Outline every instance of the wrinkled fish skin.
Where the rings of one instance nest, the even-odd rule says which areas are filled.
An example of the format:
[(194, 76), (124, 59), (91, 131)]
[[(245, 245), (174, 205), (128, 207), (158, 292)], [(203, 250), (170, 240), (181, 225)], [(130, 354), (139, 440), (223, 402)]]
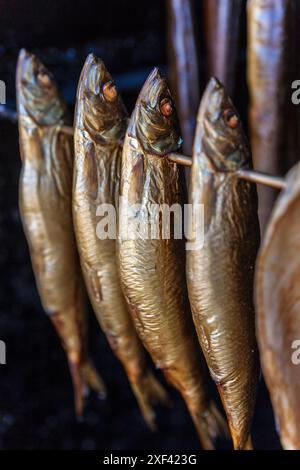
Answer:
[(268, 224), (257, 262), (255, 281), (255, 293), (257, 313), (257, 334), (264, 376), (270, 393), (278, 425), (282, 445), (287, 450), (300, 450), (300, 383), (299, 364), (291, 359), (294, 352), (299, 359), (299, 343), (293, 343), (300, 339), (299, 295), (300, 265), (299, 261), (300, 241), (299, 221), (300, 217), (300, 165), (296, 164), (288, 174), (286, 180), (287, 188), (281, 192), (276, 202)]
[[(257, 202), (256, 189), (251, 183), (240, 180), (234, 174), (235, 170), (249, 167), (251, 160), (249, 149), (236, 112), (224, 89), (216, 79), (210, 80), (200, 105), (194, 145), (189, 204), (204, 204), (204, 247), (187, 251), (187, 274), (188, 288), (194, 321), (203, 351), (212, 376), (217, 385), (228, 419), (235, 449), (249, 447), (248, 437), (255, 404), (259, 368), (255, 334), (255, 322), (252, 296), (255, 259), (259, 243), (259, 225), (257, 215)], [(193, 229), (189, 237), (191, 243), (196, 238)]]
[[(75, 154), (73, 196), (73, 213), (76, 235), (80, 253), (81, 264), (90, 299), (99, 322), (115, 354), (123, 364), (140, 407), (146, 421), (151, 428), (155, 428), (155, 416), (152, 405), (159, 401), (167, 401), (167, 396), (147, 365), (145, 352), (136, 332), (122, 292), (116, 261), (116, 239), (98, 239), (96, 228), (100, 218), (96, 215), (97, 207), (104, 203), (118, 207), (122, 146), (128, 122), (127, 113), (110, 75), (102, 61), (91, 54), (87, 59), (80, 78), (75, 116)], [(112, 89), (112, 99), (107, 99), (104, 93), (105, 87)]]
[[(250, 109), (249, 116), (254, 168), (272, 174), (281, 174), (282, 153), (286, 151), (285, 144), (285, 122), (286, 118), (285, 107), (290, 98), (286, 94), (285, 90), (289, 89), (287, 72), (288, 68), (287, 58), (289, 53), (288, 32), (292, 26), (289, 15), (290, 0), (249, 0), (247, 4), (247, 13), (248, 33), (247, 70), (250, 98)], [(271, 211), (276, 195), (276, 191), (260, 186), (258, 190), (259, 198), (259, 215), (262, 229), (264, 229)]]
[[(157, 367), (161, 369), (169, 382), (181, 393), (191, 414), (204, 448), (213, 448), (213, 440), (224, 426), (223, 420), (207, 393), (200, 350), (194, 330), (188, 303), (184, 267), (184, 245), (183, 240), (172, 238), (162, 239), (161, 228), (156, 240), (142, 236), (131, 239), (121, 232), (119, 234), (119, 257), (122, 286), (139, 335)], [(131, 118), (124, 145), (122, 157), (122, 194), (124, 206), (120, 209), (120, 227), (131, 223), (131, 216), (127, 217), (125, 205), (141, 204), (140, 210), (135, 211), (132, 218), (143, 225), (146, 216), (145, 211), (150, 210), (150, 204), (182, 204), (182, 177), (176, 164), (170, 163), (165, 156), (168, 152), (177, 150), (181, 144), (176, 114), (166, 82), (161, 76), (158, 70), (154, 69), (144, 85)], [(167, 103), (167, 109), (172, 113), (167, 117), (161, 113), (163, 103)], [(149, 229), (148, 221), (143, 228)]]
[(222, 82), (228, 91), (230, 95), (234, 92), (239, 45), (240, 33), (240, 24), (241, 16), (244, 0), (204, 0), (205, 25), (208, 68), (208, 77), (214, 76)]
[(87, 358), (86, 344), (87, 340), (86, 298), (73, 229), (71, 205), (73, 153), (72, 148), (72, 139), (60, 132), (59, 126), (66, 124), (66, 111), (51, 75), (35, 56), (22, 49), (19, 58), (17, 72), (17, 89), (21, 159), (23, 164), (20, 180), (19, 200), (22, 219), (30, 250), (31, 257), (38, 289), (44, 309), (53, 323), (61, 339), (68, 358), (74, 386), (76, 410), (79, 415), (82, 413), (86, 386), (89, 385), (101, 393), (105, 392), (103, 384), (92, 364)]

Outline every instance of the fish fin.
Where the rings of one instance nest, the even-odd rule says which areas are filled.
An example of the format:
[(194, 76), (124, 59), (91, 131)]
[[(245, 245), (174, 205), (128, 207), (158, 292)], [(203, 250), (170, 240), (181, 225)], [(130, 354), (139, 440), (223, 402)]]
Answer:
[(92, 361), (90, 360), (89, 359), (83, 367), (83, 373), (86, 384), (93, 390), (98, 393), (99, 398), (104, 399), (106, 398), (107, 394), (106, 387), (101, 377), (98, 373)]
[(131, 386), (139, 406), (144, 419), (149, 428), (153, 431), (156, 431), (157, 428), (155, 423), (156, 417), (155, 411), (153, 409), (154, 406), (160, 403), (167, 406), (170, 406), (170, 400), (168, 394), (162, 386), (155, 377), (151, 371), (148, 371), (146, 375), (144, 375), (137, 380), (131, 382)]
[[(247, 424), (247, 422), (237, 428), (237, 426), (233, 424), (231, 413), (228, 412), (227, 415), (229, 425), (230, 433), (232, 439), (234, 450), (253, 450), (253, 448), (250, 434), (249, 433), (249, 427)], [(225, 410), (226, 410), (226, 405), (225, 407), (226, 402), (224, 390), (221, 385), (217, 385), (220, 396)]]
[(82, 417), (85, 403), (86, 396), (88, 395), (89, 387), (98, 392), (99, 396), (102, 398), (106, 398), (106, 389), (104, 384), (101, 378), (98, 374), (92, 362), (88, 361), (83, 365), (77, 362), (69, 361), (69, 366), (71, 374), (73, 385), (74, 393), (75, 409), (77, 417)]
[(194, 406), (193, 408), (188, 406), (190, 412), (196, 429), (201, 443), (202, 448), (205, 450), (215, 450), (214, 441), (219, 437), (230, 437), (228, 426), (225, 419), (222, 415), (213, 401), (211, 401), (206, 409), (200, 413), (194, 411)]
[(73, 389), (75, 406), (75, 411), (78, 418), (82, 416), (84, 407), (85, 397), (87, 395), (87, 391), (82, 373), (82, 354), (80, 345), (80, 341), (78, 338), (77, 332), (74, 333), (72, 318), (76, 309), (72, 309), (69, 317), (71, 320), (66, 323), (66, 314), (61, 312), (49, 312), (48, 310), (49, 317), (61, 341), (64, 350), (68, 359), (69, 368), (73, 385)]
[(88, 391), (85, 385), (85, 382), (82, 375), (82, 366), (77, 362), (69, 361), (69, 367), (72, 379), (74, 393), (75, 411), (78, 418), (82, 417), (85, 401), (86, 396)]
[(252, 442), (251, 435), (249, 434), (244, 444), (241, 447), (240, 443), (237, 444), (234, 440), (234, 449), (237, 450), (253, 450), (253, 446)]
[(219, 410), (216, 405), (212, 400), (209, 407), (209, 417), (208, 422), (211, 422), (210, 426), (210, 429), (214, 429), (215, 436), (230, 439), (230, 433), (228, 424), (226, 419)]
[(250, 433), (243, 447), (243, 450), (254, 450), (252, 441)]

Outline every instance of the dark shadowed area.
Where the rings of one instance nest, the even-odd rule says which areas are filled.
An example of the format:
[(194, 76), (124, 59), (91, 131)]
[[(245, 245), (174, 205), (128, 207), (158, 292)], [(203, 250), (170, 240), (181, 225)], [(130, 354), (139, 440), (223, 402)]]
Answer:
[[(83, 421), (79, 422), (75, 419), (71, 381), (64, 353), (52, 326), (42, 309), (36, 290), (27, 247), (18, 210), (18, 181), (21, 164), (19, 154), (17, 125), (8, 121), (0, 120), (0, 340), (5, 341), (7, 348), (7, 365), (0, 365), (0, 449), (162, 449), (199, 449), (198, 440), (184, 403), (176, 392), (170, 390), (173, 402), (172, 409), (158, 409), (158, 432), (152, 434), (144, 425), (122, 367), (112, 353), (91, 311), (90, 320), (90, 348), (91, 354), (108, 387), (108, 399), (102, 402), (96, 395), (90, 394)], [(0, 79), (5, 81), (7, 89), (7, 105), (15, 110), (15, 69), (18, 52), (22, 46), (34, 51), (54, 74), (72, 112), (81, 68), (88, 53), (93, 52), (103, 59), (114, 77), (128, 107), (132, 109), (139, 90), (152, 67), (157, 66), (167, 73), (166, 32), (166, 16), (164, 0), (140, 1), (95, 0), (73, 1), (0, 0)], [(281, 448), (275, 430), (271, 406), (266, 389), (261, 380), (253, 429), (254, 447), (262, 449)], [(234, 101), (244, 117), (247, 98), (245, 86), (245, 54), (243, 37), (239, 62), (239, 80)], [(201, 10), (197, 8), (195, 20), (198, 38), (201, 42)], [(200, 83), (205, 86), (204, 66), (206, 57), (200, 57)], [(218, 448), (229, 448), (230, 444), (223, 442), (218, 444)]]

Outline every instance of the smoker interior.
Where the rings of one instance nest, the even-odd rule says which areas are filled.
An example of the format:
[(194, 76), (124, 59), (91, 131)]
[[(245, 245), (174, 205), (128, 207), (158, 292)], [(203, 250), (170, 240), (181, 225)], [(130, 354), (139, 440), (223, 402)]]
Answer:
[[(77, 421), (74, 412), (72, 386), (65, 356), (52, 326), (42, 309), (36, 289), (27, 247), (18, 210), (18, 180), (21, 167), (16, 124), (1, 119), (0, 170), (0, 338), (7, 344), (7, 364), (0, 367), (0, 449), (165, 449), (199, 449), (197, 436), (183, 401), (173, 389), (168, 388), (173, 404), (172, 409), (158, 409), (158, 432), (152, 433), (145, 426), (121, 365), (113, 355), (91, 311), (90, 320), (90, 352), (107, 385), (109, 394), (105, 402), (90, 393), (83, 421)], [(7, 88), (7, 106), (15, 109), (15, 69), (18, 52), (21, 47), (26, 47), (35, 52), (54, 74), (72, 113), (74, 108), (76, 88), (81, 68), (88, 53), (93, 52), (104, 60), (115, 79), (127, 106), (131, 111), (140, 88), (152, 67), (157, 65), (167, 73), (166, 22), (165, 3), (161, 0), (144, 1), (134, 0), (128, 2), (113, 0), (108, 2), (96, 0), (74, 1), (69, 0), (37, 1), (0, 0), (0, 78), (5, 81)], [(268, 393), (261, 378), (253, 427), (253, 446), (258, 449), (280, 449)], [(245, 39), (242, 35), (239, 62), (239, 77), (234, 99), (245, 123), (247, 98), (245, 75)], [(201, 8), (198, 4), (195, 14), (200, 57), (200, 73), (202, 89), (206, 82), (204, 74), (205, 57), (200, 24)], [(229, 448), (230, 443), (220, 442), (217, 448)], [(217, 400), (216, 391), (212, 388)]]

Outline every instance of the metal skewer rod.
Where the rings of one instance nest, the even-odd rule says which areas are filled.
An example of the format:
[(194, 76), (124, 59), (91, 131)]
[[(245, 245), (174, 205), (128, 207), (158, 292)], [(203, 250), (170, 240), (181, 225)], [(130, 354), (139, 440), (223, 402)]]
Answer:
[(248, 181), (272, 187), (278, 189), (284, 189), (286, 186), (286, 182), (284, 178), (282, 177), (272, 175), (253, 170), (250, 170), (242, 169), (237, 171), (237, 176)]
[[(282, 189), (286, 187), (286, 183), (284, 178), (263, 173), (255, 170), (250, 170), (242, 169), (237, 171), (237, 176), (242, 179), (255, 183), (261, 184), (278, 189)], [(173, 162), (184, 166), (191, 167), (192, 163), (192, 157), (181, 154), (173, 153), (168, 154), (168, 159)], [(12, 122), (17, 122), (17, 113), (1, 105), (0, 108), (0, 118), (3, 119), (9, 120)], [(69, 126), (62, 126), (61, 129), (63, 132), (69, 135), (73, 135), (73, 128)]]
[[(272, 187), (278, 189), (282, 189), (286, 187), (286, 183), (284, 178), (263, 173), (255, 170), (241, 169), (236, 172), (236, 174), (239, 178), (244, 179), (251, 182), (261, 184)], [(192, 158), (181, 154), (171, 153), (168, 155), (168, 159), (172, 162), (191, 167), (192, 163)]]
[(168, 153), (168, 159), (173, 162), (179, 164), (189, 167), (193, 166), (192, 165), (192, 158), (189, 156), (188, 156), (181, 154), (174, 153), (170, 153), (169, 155)]
[[(4, 105), (0, 105), (0, 119), (9, 121), (13, 123), (17, 123), (18, 119), (18, 117), (17, 112), (8, 108)], [(61, 128), (62, 132), (63, 132), (69, 135), (73, 135), (73, 128), (69, 126), (62, 126)]]

